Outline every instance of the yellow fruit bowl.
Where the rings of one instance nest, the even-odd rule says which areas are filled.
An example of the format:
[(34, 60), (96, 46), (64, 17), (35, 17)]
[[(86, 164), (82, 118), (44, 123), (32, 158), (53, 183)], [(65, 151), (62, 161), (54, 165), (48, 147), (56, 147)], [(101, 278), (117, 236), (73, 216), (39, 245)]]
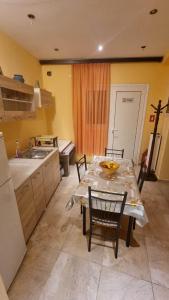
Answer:
[(103, 173), (107, 175), (111, 175), (115, 173), (116, 171), (120, 166), (119, 164), (113, 161), (103, 161), (99, 163), (99, 164), (102, 169)]

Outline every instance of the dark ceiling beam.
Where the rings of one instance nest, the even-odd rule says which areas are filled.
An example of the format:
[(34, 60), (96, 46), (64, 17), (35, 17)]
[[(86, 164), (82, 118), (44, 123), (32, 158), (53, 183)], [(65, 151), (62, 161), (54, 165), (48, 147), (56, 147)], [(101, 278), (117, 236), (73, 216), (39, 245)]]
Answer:
[(153, 57), (129, 57), (113, 58), (109, 58), (83, 59), (49, 59), (43, 60), (43, 59), (39, 61), (41, 65), (58, 65), (75, 64), (94, 63), (123, 63), (148, 62), (162, 62), (163, 58), (162, 56), (157, 56)]

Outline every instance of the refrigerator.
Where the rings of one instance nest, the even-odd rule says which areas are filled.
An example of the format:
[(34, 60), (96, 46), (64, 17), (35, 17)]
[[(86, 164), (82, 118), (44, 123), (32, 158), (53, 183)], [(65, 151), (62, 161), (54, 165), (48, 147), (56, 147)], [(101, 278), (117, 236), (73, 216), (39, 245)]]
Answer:
[(2, 133), (0, 131), (0, 273), (4, 282), (6, 289), (8, 289), (13, 280), (22, 261), (26, 252), (26, 246), (19, 214), (15, 195), (13, 183), (11, 178), (10, 173), (4, 140)]

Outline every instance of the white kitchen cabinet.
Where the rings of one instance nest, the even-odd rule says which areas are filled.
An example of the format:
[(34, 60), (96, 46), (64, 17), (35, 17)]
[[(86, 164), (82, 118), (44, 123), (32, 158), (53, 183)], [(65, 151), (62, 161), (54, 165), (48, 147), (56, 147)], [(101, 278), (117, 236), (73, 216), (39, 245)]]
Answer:
[(0, 175), (0, 186), (6, 181), (10, 178), (10, 172), (9, 167), (7, 161), (7, 155), (5, 146), (4, 139), (1, 132), (0, 133), (0, 166), (1, 170)]
[(6, 289), (5, 288), (1, 275), (0, 276), (0, 300), (9, 300)]

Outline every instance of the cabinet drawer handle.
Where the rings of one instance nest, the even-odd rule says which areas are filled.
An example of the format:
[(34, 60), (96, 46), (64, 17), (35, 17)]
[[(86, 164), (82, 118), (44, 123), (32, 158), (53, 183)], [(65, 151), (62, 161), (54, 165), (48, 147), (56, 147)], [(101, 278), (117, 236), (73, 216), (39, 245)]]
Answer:
[(21, 192), (22, 193), (27, 189), (29, 188), (29, 185), (27, 184), (23, 186)]
[(33, 174), (33, 179), (35, 179), (39, 176), (37, 175), (40, 175), (40, 171), (38, 171), (34, 176)]
[(49, 162), (45, 164), (45, 168), (46, 167), (48, 166), (50, 162)]
[(35, 176), (40, 175), (40, 171), (39, 171), (37, 172), (36, 172)]

